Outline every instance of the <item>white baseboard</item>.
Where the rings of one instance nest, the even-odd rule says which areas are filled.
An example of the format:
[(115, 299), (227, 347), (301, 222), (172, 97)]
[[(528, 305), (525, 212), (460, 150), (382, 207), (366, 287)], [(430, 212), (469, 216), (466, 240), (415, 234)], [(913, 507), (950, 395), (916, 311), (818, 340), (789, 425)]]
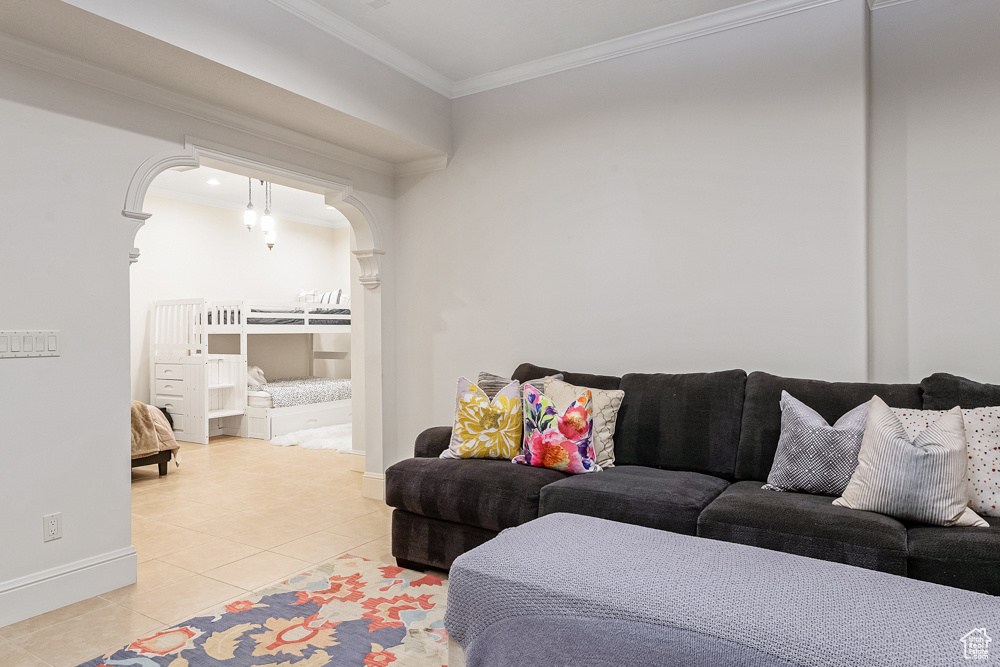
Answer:
[(350, 470), (356, 472), (365, 472), (365, 451), (352, 450), (348, 453), (352, 455), (350, 461)]
[(130, 546), (125, 548), (67, 564), (15, 579), (0, 583), (0, 627), (4, 626), (84, 600), (136, 582), (137, 568), (137, 557), (135, 549)]
[(384, 500), (385, 496), (384, 489), (384, 474), (378, 473), (364, 472), (362, 479), (362, 497), (379, 500)]

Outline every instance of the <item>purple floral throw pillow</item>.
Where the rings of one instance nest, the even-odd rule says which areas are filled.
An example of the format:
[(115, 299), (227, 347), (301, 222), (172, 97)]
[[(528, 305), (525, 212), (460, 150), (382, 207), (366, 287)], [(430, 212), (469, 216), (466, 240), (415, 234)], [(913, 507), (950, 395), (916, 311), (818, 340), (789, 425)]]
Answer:
[(550, 468), (569, 473), (588, 473), (602, 470), (596, 462), (593, 442), (592, 393), (588, 390), (575, 400), (563, 414), (559, 415), (553, 401), (542, 394), (532, 384), (526, 384), (524, 391), (523, 407), (524, 419), (524, 442), (521, 455), (514, 458), (514, 463)]

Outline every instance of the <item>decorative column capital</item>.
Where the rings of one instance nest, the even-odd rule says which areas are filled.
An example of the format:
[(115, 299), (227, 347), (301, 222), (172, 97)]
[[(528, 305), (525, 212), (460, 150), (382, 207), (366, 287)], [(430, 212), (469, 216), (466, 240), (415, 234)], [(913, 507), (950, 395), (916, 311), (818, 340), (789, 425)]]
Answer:
[(377, 248), (365, 250), (357, 250), (351, 251), (358, 260), (361, 268), (361, 274), (359, 278), (359, 282), (368, 289), (374, 289), (378, 287), (380, 283), (380, 257), (385, 254), (385, 251)]

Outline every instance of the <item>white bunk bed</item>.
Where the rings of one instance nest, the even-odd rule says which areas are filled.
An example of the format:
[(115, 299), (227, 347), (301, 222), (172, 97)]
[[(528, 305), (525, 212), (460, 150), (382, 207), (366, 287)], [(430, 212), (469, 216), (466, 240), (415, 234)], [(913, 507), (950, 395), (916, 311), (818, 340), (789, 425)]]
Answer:
[[(166, 408), (174, 419), (176, 438), (182, 441), (207, 444), (210, 436), (222, 434), (267, 439), (297, 430), (351, 422), (351, 399), (275, 408), (247, 407), (247, 336), (262, 334), (319, 334), (350, 333), (350, 309), (335, 305), (318, 303), (263, 303), (244, 301), (209, 302), (203, 299), (157, 301), (152, 308), (150, 342), (151, 395), (155, 406)], [(209, 352), (209, 335), (239, 335), (239, 354), (213, 354)], [(342, 353), (311, 350), (311, 360), (340, 358)]]

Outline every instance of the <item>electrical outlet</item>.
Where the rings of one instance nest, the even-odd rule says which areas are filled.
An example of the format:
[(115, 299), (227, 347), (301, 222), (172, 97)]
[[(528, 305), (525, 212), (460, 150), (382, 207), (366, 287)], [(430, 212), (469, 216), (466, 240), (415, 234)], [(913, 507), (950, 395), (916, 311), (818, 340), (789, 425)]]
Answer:
[(43, 531), (44, 541), (46, 542), (62, 538), (62, 517), (61, 513), (55, 513), (43, 516)]

